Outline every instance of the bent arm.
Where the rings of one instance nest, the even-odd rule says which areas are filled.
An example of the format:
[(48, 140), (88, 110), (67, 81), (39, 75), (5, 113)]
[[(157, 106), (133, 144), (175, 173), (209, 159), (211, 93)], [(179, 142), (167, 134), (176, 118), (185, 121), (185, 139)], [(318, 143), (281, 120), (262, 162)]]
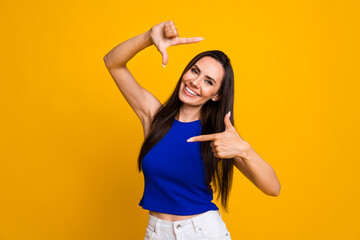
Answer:
[(278, 196), (280, 193), (281, 186), (276, 174), (273, 168), (250, 146), (246, 153), (246, 157), (235, 157), (235, 166), (251, 181), (263, 192), (268, 195), (273, 196)]
[(150, 127), (152, 118), (157, 111), (161, 106), (160, 101), (153, 95), (139, 84), (126, 66), (129, 60), (133, 58), (138, 52), (153, 44), (151, 38), (151, 29), (145, 32), (127, 40), (119, 44), (106, 54), (103, 59), (108, 70), (122, 94), (142, 122), (144, 130), (145, 137)]
[(104, 60), (105, 64), (108, 69), (119, 67), (126, 67), (127, 62), (134, 57), (137, 53), (146, 48), (152, 45), (153, 43), (151, 39), (151, 30), (149, 30), (145, 32), (127, 40), (121, 43), (116, 46), (109, 52), (104, 56)]

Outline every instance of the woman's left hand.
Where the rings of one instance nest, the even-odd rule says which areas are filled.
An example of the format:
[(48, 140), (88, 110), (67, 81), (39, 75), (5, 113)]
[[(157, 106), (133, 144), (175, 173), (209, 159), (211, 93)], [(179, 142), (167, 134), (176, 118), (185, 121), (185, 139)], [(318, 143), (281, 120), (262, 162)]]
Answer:
[(225, 159), (237, 157), (242, 157), (246, 158), (247, 152), (251, 147), (249, 143), (245, 141), (240, 137), (235, 128), (231, 123), (230, 118), (230, 112), (225, 116), (224, 121), (226, 128), (224, 132), (212, 134), (202, 135), (192, 137), (187, 140), (188, 142), (205, 141), (212, 141), (210, 144), (215, 157), (220, 158), (225, 158)]

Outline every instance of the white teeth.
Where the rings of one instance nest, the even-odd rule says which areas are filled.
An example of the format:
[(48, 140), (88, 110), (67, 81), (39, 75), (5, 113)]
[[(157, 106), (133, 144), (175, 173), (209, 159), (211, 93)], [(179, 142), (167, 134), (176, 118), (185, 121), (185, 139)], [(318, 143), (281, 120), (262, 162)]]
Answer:
[(199, 96), (197, 94), (192, 91), (186, 86), (185, 85), (186, 90), (192, 94), (192, 95), (197, 96)]

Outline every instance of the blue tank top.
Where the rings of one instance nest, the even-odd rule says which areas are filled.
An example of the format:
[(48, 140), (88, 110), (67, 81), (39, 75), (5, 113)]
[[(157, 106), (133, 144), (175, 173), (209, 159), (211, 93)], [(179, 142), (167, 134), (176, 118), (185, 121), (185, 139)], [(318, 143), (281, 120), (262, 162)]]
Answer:
[(213, 192), (211, 188), (209, 192), (205, 180), (205, 170), (201, 155), (201, 142), (186, 142), (187, 139), (194, 136), (201, 135), (202, 126), (199, 120), (188, 122), (181, 122), (175, 119), (171, 128), (167, 133), (144, 157), (142, 161), (142, 169), (144, 176), (144, 192), (139, 204), (144, 209), (165, 213), (179, 215), (192, 215), (202, 213), (211, 210), (220, 210), (213, 202)]

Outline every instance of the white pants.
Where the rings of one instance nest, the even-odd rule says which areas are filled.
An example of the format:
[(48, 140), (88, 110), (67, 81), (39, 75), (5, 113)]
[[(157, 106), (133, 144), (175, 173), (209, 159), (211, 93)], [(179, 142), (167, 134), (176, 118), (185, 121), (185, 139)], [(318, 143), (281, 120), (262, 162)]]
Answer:
[(230, 233), (227, 229), (225, 224), (219, 211), (215, 210), (210, 210), (194, 217), (185, 220), (173, 221), (168, 221), (157, 218), (149, 213), (148, 225), (146, 229), (145, 240), (231, 240)]

